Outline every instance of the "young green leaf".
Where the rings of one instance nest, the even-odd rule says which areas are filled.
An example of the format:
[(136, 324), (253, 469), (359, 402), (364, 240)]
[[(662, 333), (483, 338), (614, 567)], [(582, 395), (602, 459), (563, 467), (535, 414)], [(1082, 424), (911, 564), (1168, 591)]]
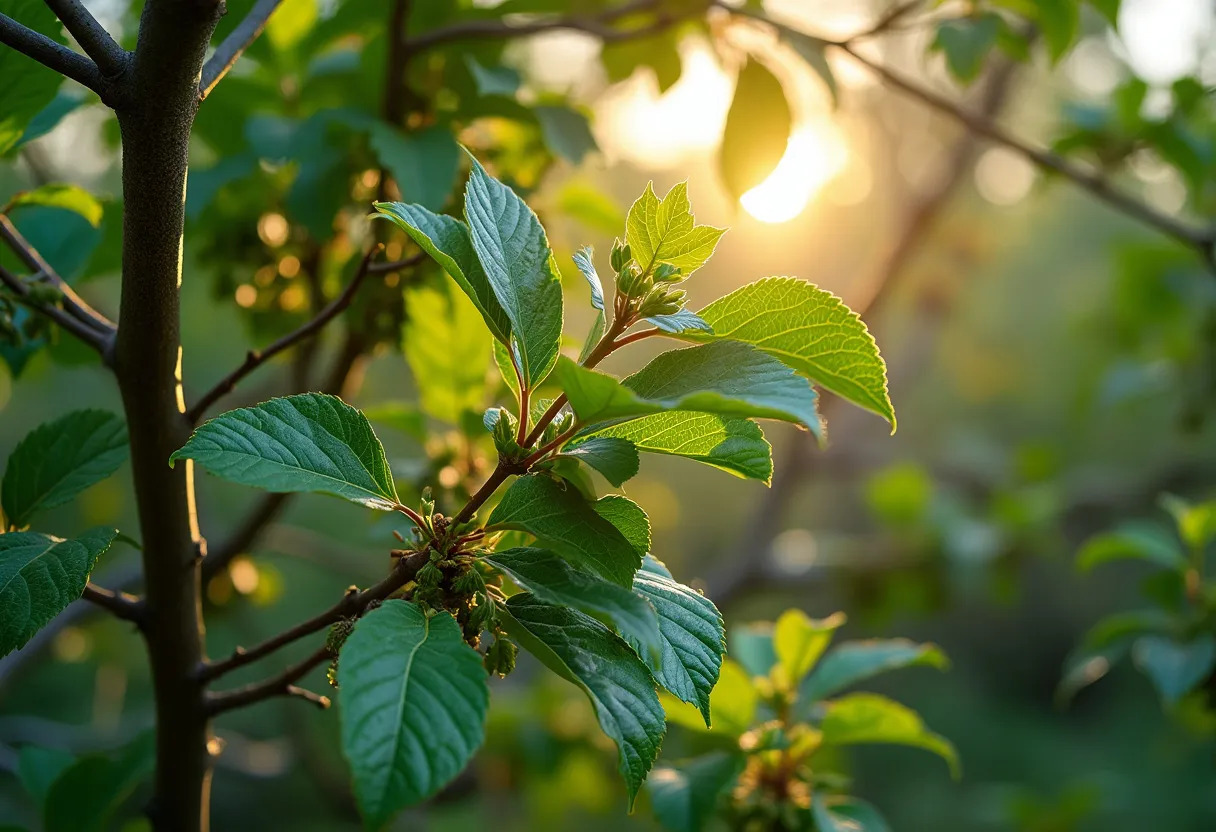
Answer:
[(434, 795), (462, 771), (483, 741), (488, 700), (487, 677), (479, 654), (464, 642), (460, 626), (447, 612), (429, 616), (413, 603), (391, 599), (361, 618), (341, 649), (338, 672), (342, 749), (352, 769), (356, 797), (368, 827), (379, 828), (399, 810)]
[(457, 425), (463, 412), (480, 410), (486, 398), (487, 357), (493, 337), (481, 326), (476, 308), (463, 295), (426, 287), (408, 289), (405, 294), (407, 320), (403, 330), (403, 349), (415, 381), (424, 410), (433, 417)]
[(505, 572), (540, 600), (553, 604), (572, 607), (596, 618), (612, 627), (635, 646), (642, 657), (659, 655), (665, 644), (660, 634), (660, 623), (654, 606), (636, 589), (631, 591), (586, 571), (578, 569), (555, 553), (534, 547), (522, 547), (493, 553), (485, 557), (489, 562)]
[(519, 478), (512, 484), (490, 516), (487, 526), (493, 528), (507, 528), (527, 532), (577, 565), (607, 580), (626, 588), (631, 588), (633, 575), (641, 562), (641, 555), (613, 524), (604, 518), (576, 490), (564, 488), (548, 476), (534, 474)]
[(400, 227), (455, 280), (478, 310), (494, 337), (504, 344), (509, 343), (511, 332), (510, 319), (499, 302), (474, 249), (469, 228), (457, 219), (446, 215), (436, 214), (419, 205), (396, 203), (375, 203), (378, 214), (391, 220)]
[[(711, 719), (710, 695), (718, 679), (726, 647), (722, 616), (709, 598), (674, 580), (654, 557), (646, 556), (643, 568), (634, 577), (634, 590), (649, 600), (658, 615), (658, 626), (662, 637), (660, 654), (657, 663), (635, 644), (657, 680), (665, 689), (683, 701), (697, 706), (708, 727)], [(633, 644), (633, 639), (626, 633), (626, 639)]]
[(257, 406), (229, 411), (199, 426), (186, 444), (169, 458), (171, 463), (179, 459), (193, 459), (215, 475), (237, 483), (276, 492), (319, 492), (341, 497), (374, 509), (392, 511), (399, 501), (384, 450), (364, 415), (335, 396), (311, 393), (269, 400)]
[(0, 490), (0, 503), (9, 524), (17, 528), (25, 527), (37, 511), (66, 503), (90, 486), (108, 478), (128, 457), (127, 430), (124, 421), (109, 412), (97, 410), (79, 410), (37, 427), (18, 444), (9, 459)]
[(924, 665), (943, 670), (948, 668), (949, 662), (944, 653), (935, 644), (918, 644), (906, 639), (883, 639), (885, 640), (846, 641), (831, 649), (801, 686), (799, 693), (800, 704), (806, 707), (858, 682), (887, 671), (910, 666)]
[(783, 613), (776, 621), (773, 631), (773, 645), (778, 663), (790, 687), (797, 687), (812, 669), (830, 642), (836, 630), (843, 625), (845, 618), (842, 613), (837, 613), (825, 619), (813, 620), (800, 610), (792, 609)]
[(597, 470), (614, 486), (619, 487), (638, 473), (639, 459), (637, 448), (627, 439), (600, 436), (580, 441), (564, 448), (558, 456), (578, 460)]
[(719, 799), (734, 783), (743, 769), (745, 760), (742, 754), (721, 751), (710, 753), (685, 761), (674, 767), (665, 766), (656, 768), (650, 777), (647, 787), (650, 794), (653, 811), (660, 824), (670, 832), (700, 832), (715, 814)]
[(575, 253), (572, 258), (580, 272), (587, 281), (590, 287), (592, 304), (594, 308), (602, 312), (604, 308), (604, 294), (602, 284), (593, 262), (593, 250), (591, 246), (584, 246)]
[(687, 331), (703, 331), (712, 334), (712, 327), (695, 313), (685, 309), (673, 314), (648, 317), (646, 320), (662, 331), (669, 334), (676, 334)]
[(822, 428), (816, 409), (816, 395), (808, 382), (776, 360), (747, 344), (725, 341), (664, 353), (624, 381), (577, 365), (564, 357), (558, 361), (556, 377), (580, 421), (588, 424), (611, 423), (668, 411), (693, 411), (727, 416), (772, 418), (801, 424), (821, 436)]
[(764, 65), (755, 60), (747, 60), (740, 70), (730, 109), (727, 115), (720, 150), (720, 169), (723, 182), (729, 195), (736, 200), (746, 192), (764, 181), (774, 170), (785, 153), (793, 122), (791, 110), (780, 82)]
[(597, 429), (590, 436), (623, 438), (629, 441), (640, 451), (685, 457), (717, 468), (740, 477), (756, 479), (768, 484), (771, 480), (773, 469), (771, 448), (758, 424), (747, 419), (725, 417), (717, 414), (689, 412), (668, 412), (645, 417)]
[(836, 296), (805, 281), (789, 277), (769, 277), (749, 284), (713, 302), (698, 313), (712, 328), (712, 334), (688, 330), (680, 335), (681, 339), (700, 343), (724, 339), (752, 344), (828, 390), (887, 419), (895, 429), (896, 419), (887, 389), (886, 367), (875, 342), (863, 321)]
[(29, 191), (20, 192), (11, 199), (6, 207), (6, 211), (22, 205), (36, 205), (53, 207), (73, 212), (88, 222), (92, 227), (97, 228), (103, 219), (104, 206), (95, 196), (77, 185), (63, 184), (46, 184)]
[(551, 670), (581, 688), (591, 701), (601, 728), (618, 746), (620, 771), (626, 782), (631, 807), (641, 784), (657, 758), (666, 728), (664, 713), (657, 696), (651, 674), (631, 648), (602, 624), (576, 610), (547, 604), (526, 592), (513, 597), (500, 609), (507, 632)]
[(90, 574), (100, 556), (109, 548), (117, 533), (115, 529), (98, 527), (85, 532), (76, 539), (64, 540), (33, 532), (13, 532), (0, 535), (0, 657), (22, 646), (40, 629), (82, 595)]
[(139, 785), (153, 774), (155, 763), (155, 736), (150, 732), (141, 735), (115, 756), (92, 754), (80, 758), (58, 776), (49, 788), (44, 805), (45, 832), (101, 832), (112, 827), (112, 818)]
[[(609, 495), (596, 501), (592, 506), (597, 514), (612, 524), (623, 536), (640, 556), (645, 556), (651, 549), (651, 529), (648, 516), (640, 506), (628, 498), (620, 495)], [(641, 568), (645, 567), (647, 561), (643, 561)]]
[(1168, 637), (1152, 635), (1139, 638), (1134, 645), (1132, 653), (1134, 662), (1152, 681), (1167, 704), (1175, 704), (1187, 693), (1209, 675), (1216, 664), (1216, 638), (1210, 633), (1203, 633), (1185, 643)]
[(707, 226), (696, 226), (688, 198), (686, 183), (679, 183), (660, 201), (654, 193), (653, 183), (648, 183), (643, 195), (634, 202), (627, 215), (627, 240), (633, 256), (647, 273), (660, 263), (668, 263), (680, 269), (683, 275), (689, 275), (702, 266), (712, 255), (719, 239), (726, 230)]
[(960, 771), (957, 753), (949, 741), (927, 729), (918, 713), (903, 705), (880, 695), (868, 693), (855, 693), (827, 703), (825, 715), (820, 725), (825, 745), (845, 745), (877, 743), (906, 745), (925, 749), (941, 756), (949, 764), (953, 777), (958, 778)]
[(472, 169), (465, 194), (465, 210), (474, 248), (496, 296), (511, 323), (512, 337), (525, 384), (532, 388), (544, 379), (557, 357), (561, 339), (563, 312), (560, 275), (543, 228), (533, 211), (506, 185), (490, 177), (477, 160), (472, 158)]
[(970, 17), (956, 18), (942, 21), (938, 26), (936, 37), (930, 47), (930, 51), (941, 51), (945, 56), (947, 65), (952, 75), (963, 84), (969, 84), (977, 78), (991, 49), (996, 43), (1004, 23), (999, 15), (990, 12)]

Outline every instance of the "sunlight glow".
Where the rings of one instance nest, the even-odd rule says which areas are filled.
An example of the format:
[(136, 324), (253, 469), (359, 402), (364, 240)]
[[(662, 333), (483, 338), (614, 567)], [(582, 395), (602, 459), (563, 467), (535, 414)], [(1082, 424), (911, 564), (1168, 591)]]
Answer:
[(801, 126), (792, 133), (783, 156), (771, 175), (761, 183), (742, 195), (739, 201), (748, 214), (765, 223), (784, 223), (799, 216), (829, 181), (844, 168), (848, 159), (847, 147), (839, 131), (829, 121), (819, 123)]

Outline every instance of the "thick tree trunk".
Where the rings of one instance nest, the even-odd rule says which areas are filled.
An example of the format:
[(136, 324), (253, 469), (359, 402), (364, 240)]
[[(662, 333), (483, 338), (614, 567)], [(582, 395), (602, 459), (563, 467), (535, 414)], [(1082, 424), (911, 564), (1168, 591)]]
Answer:
[(194, 832), (207, 829), (212, 736), (196, 669), (204, 654), (198, 565), (205, 546), (197, 530), (191, 464), (167, 465), (170, 454), (184, 443), (188, 435), (181, 384), (179, 322), (184, 211), (189, 137), (198, 104), (198, 82), (204, 54), (222, 6), (202, 0), (147, 0), (127, 93), (118, 110), (123, 146), (124, 230), (121, 310), (115, 365), (130, 432), (132, 468), (141, 528), (147, 604), (146, 632), (157, 712), (157, 765), (154, 797), (149, 813), (156, 830)]

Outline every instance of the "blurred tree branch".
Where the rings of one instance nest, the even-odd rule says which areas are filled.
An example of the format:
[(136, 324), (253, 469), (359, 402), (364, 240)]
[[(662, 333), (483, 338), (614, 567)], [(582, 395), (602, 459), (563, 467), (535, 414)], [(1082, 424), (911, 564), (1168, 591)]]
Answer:
[(270, 18), (282, 0), (258, 0), (239, 24), (220, 44), (205, 64), (201, 74), (198, 97), (200, 101), (204, 100), (236, 63), (247, 48), (260, 36)]

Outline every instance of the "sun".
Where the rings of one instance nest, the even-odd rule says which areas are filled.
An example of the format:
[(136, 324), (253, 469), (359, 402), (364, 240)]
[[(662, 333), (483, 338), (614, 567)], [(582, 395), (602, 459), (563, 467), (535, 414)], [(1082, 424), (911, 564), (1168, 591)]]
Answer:
[(791, 134), (784, 154), (775, 169), (763, 182), (749, 190), (740, 197), (741, 206), (754, 218), (765, 223), (784, 223), (800, 215), (825, 185), (844, 167), (847, 160), (847, 150), (838, 130), (828, 122), (821, 124), (802, 125)]

